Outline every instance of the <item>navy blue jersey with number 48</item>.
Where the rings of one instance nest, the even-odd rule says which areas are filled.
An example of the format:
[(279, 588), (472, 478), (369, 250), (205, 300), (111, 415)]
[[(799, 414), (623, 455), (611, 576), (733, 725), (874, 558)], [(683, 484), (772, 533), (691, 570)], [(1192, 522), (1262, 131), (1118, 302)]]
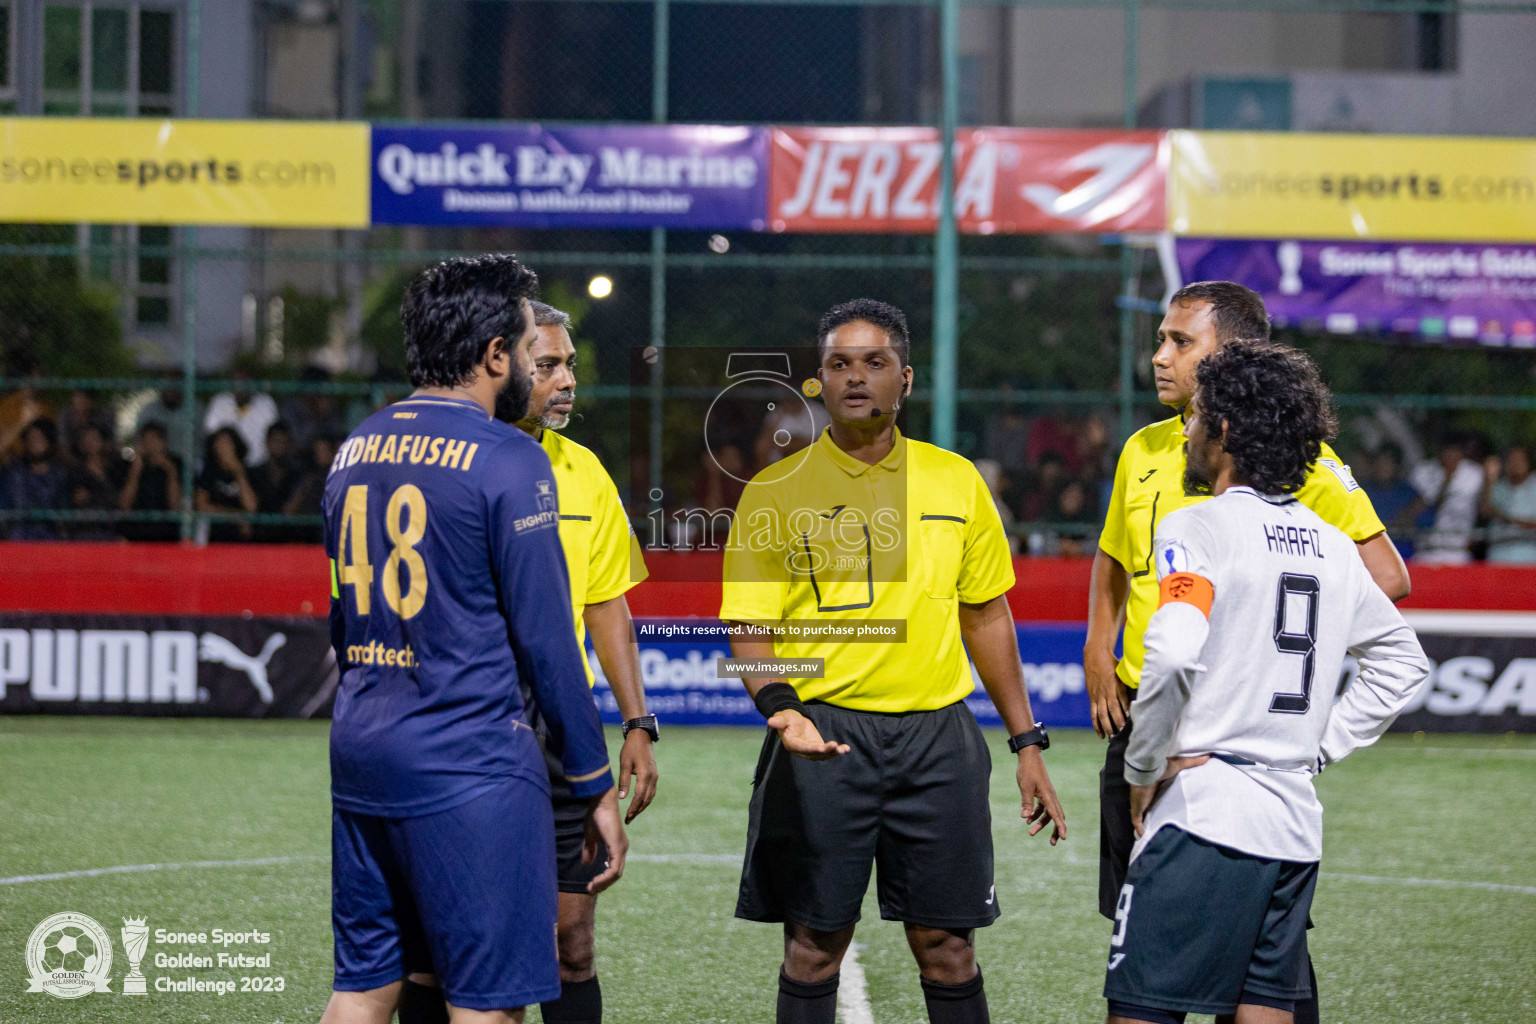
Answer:
[(597, 796), (613, 785), (604, 740), (574, 632), (567, 572), (558, 533), (558, 502), (551, 464), (538, 442), (466, 400), (416, 397), (391, 405), (367, 419), (342, 446), (330, 471), (324, 492), (325, 546), (332, 565), (331, 629), (340, 671), (331, 736), (332, 793), (335, 807), (355, 813), (399, 818), (434, 813), (478, 796), (511, 776), (548, 786), (547, 769), (524, 710), (519, 681), (528, 681), (550, 726), (550, 739), (576, 796)]

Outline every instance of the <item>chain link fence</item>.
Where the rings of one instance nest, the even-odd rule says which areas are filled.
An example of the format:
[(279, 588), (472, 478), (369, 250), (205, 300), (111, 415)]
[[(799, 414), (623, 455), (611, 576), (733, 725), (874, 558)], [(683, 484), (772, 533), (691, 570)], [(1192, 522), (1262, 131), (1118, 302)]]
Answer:
[[(318, 493), (337, 441), (369, 413), (406, 393), (397, 311), (403, 285), (424, 266), (447, 255), (514, 250), (540, 273), (545, 300), (572, 313), (579, 356), (577, 413), (568, 434), (600, 453), (636, 519), (688, 505), (707, 485), (699, 460), (704, 427), (633, 384), (635, 353), (645, 348), (806, 346), (822, 311), (864, 294), (899, 304), (911, 321), (916, 382), (903, 429), (926, 438), (931, 400), (934, 241), (930, 236), (382, 228), (361, 232), (0, 225), (0, 455), (0, 527), (12, 538), (310, 541), (319, 538)], [(933, 5), (380, 0), (356, 6), (356, 23), (322, 19), (344, 79), (331, 114), (376, 118), (874, 124), (932, 123), (939, 102), (937, 12)], [(956, 448), (982, 465), (1022, 554), (1091, 554), (1125, 432), (1168, 414), (1151, 391), (1150, 366), (1164, 284), (1155, 251), (1112, 236), (963, 236), (961, 246)], [(1399, 344), (1379, 337), (1280, 333), (1316, 356), (1342, 407), (1339, 450), (1405, 543), (1432, 523), (1446, 493), (1419, 493), (1409, 481), (1417, 467), (1460, 457), (1497, 480), (1510, 447), (1536, 444), (1536, 380), (1529, 351)], [(1088, 4), (1106, 30), (1083, 41), (1083, 58), (1124, 76), (1124, 124), (1136, 124), (1139, 5)], [(961, 61), (963, 118), (1027, 116), (1027, 106), (1004, 103), (988, 68)], [(1351, 11), (1376, 17), (1452, 17), (1449, 5), (1279, 2), (1290, 20)], [(264, 21), (264, 78), (280, 83), (315, 24)], [(302, 89), (267, 85), (266, 112), (304, 114)], [(1503, 528), (1480, 502), (1475, 548)], [(757, 424), (742, 424), (737, 446), (749, 462)], [(654, 457), (639, 436), (681, 439)], [(1262, 11), (1223, 12), (1237, 30)], [(601, 300), (588, 287), (597, 275), (613, 283)], [(997, 13), (991, 6), (965, 9), (967, 19)]]

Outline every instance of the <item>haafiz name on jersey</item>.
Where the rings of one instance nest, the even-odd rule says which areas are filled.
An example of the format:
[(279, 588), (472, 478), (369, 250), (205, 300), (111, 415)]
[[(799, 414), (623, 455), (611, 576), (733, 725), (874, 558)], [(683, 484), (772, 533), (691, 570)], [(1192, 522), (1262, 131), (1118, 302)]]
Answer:
[[(552, 152), (539, 145), (518, 146), (508, 155), (488, 142), (462, 153), (453, 142), (445, 142), (436, 152), (418, 152), (399, 142), (380, 149), (375, 167), (380, 178), (398, 195), (410, 195), (418, 186), (517, 187), (554, 187), (573, 195), (587, 187), (595, 163), (599, 169), (594, 188), (715, 188), (745, 190), (757, 186), (759, 171), (757, 159), (747, 155), (706, 155), (696, 150), (683, 155), (647, 153), (639, 147), (598, 147), (598, 154)], [(515, 158), (515, 171), (507, 167)]]
[(334, 459), (329, 472), (334, 473), (362, 462), (373, 463), (416, 464), (469, 471), (480, 444), (434, 436), (416, 435), (370, 434), (352, 438), (341, 447)]

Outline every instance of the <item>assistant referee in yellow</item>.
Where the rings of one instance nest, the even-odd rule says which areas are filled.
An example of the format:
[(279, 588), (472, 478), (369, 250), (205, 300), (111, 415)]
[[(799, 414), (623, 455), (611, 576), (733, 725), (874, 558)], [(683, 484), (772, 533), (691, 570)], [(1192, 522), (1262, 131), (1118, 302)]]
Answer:
[[(1180, 412), (1140, 430), (1128, 438), (1119, 458), (1110, 502), (1093, 565), (1089, 617), (1084, 663), (1094, 729), (1109, 740), (1100, 786), (1100, 913), (1113, 920), (1136, 836), (1132, 826), (1124, 760), (1131, 733), (1129, 710), (1140, 681), (1144, 652), (1143, 636), (1159, 601), (1158, 574), (1151, 561), (1156, 527), (1168, 514), (1206, 497), (1185, 494), (1183, 412), (1195, 392), (1197, 366), (1223, 343), (1237, 339), (1269, 339), (1270, 323), (1261, 297), (1248, 288), (1230, 281), (1193, 282), (1175, 292), (1160, 326), (1152, 366), (1159, 402)], [(1409, 580), (1406, 567), (1366, 495), (1337, 454), (1325, 443), (1303, 487), (1294, 496), (1352, 539), (1377, 585), (1395, 602), (1408, 595)], [(1297, 1003), (1296, 1024), (1318, 1021), (1315, 977), (1311, 1001)], [(1123, 620), (1122, 657), (1113, 652)]]
[[(960, 455), (903, 437), (894, 422), (912, 381), (906, 317), (889, 304), (863, 298), (833, 308), (820, 323), (818, 381), (831, 424), (812, 445), (760, 472), (747, 486), (736, 511), (726, 556), (721, 619), (733, 625), (733, 655), (750, 662), (821, 658), (821, 670), (783, 664), (783, 676), (742, 674), (769, 728), (757, 767), (736, 916), (784, 925), (785, 950), (777, 1006), (778, 1024), (833, 1024), (839, 975), (874, 864), (882, 919), (900, 921), (917, 962), (930, 1020), (938, 1024), (978, 1024), (989, 1020), (981, 973), (974, 955), (974, 931), (998, 917), (988, 792), (991, 760), (984, 737), (964, 700), (974, 689), (965, 649), (1008, 730), (1030, 834), (1052, 825), (1051, 844), (1066, 836), (1066, 823), (1040, 754), (1049, 742), (1031, 714), (1006, 593), (1015, 582), (1007, 541), (989, 491), (974, 466)], [(898, 629), (904, 643), (881, 637), (792, 640), (819, 626), (858, 630), (859, 625)], [(762, 623), (784, 630), (776, 640), (741, 634)]]

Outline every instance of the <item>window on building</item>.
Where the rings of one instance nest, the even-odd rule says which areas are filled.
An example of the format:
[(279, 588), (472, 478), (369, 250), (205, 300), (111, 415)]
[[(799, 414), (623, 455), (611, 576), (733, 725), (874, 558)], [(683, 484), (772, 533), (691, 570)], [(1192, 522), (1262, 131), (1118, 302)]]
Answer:
[(42, 24), (42, 114), (60, 116), (149, 116), (173, 114), (175, 106), (176, 66), (175, 9), (141, 3), (82, 2), (54, 2), (44, 6)]
[[(53, 116), (129, 117), (171, 116), (176, 113), (178, 80), (177, 7), (165, 3), (80, 1), (48, 3), (42, 8), (41, 113)], [(167, 226), (81, 225), (78, 230), (82, 269), (91, 279), (114, 285), (122, 297), (122, 319), (128, 331), (169, 329), (175, 316), (176, 264), (166, 251), (177, 243), (177, 231)], [(7, 59), (0, 80), (0, 104), (5, 101), (14, 63)], [(0, 54), (8, 54), (14, 32), (9, 32), (12, 4), (8, 4), (0, 21), (8, 30)]]
[(14, 49), (16, 38), (15, 24), (16, 4), (12, 3), (0, 4), (0, 114), (12, 114), (18, 111), (18, 99), (15, 78), (16, 59)]

